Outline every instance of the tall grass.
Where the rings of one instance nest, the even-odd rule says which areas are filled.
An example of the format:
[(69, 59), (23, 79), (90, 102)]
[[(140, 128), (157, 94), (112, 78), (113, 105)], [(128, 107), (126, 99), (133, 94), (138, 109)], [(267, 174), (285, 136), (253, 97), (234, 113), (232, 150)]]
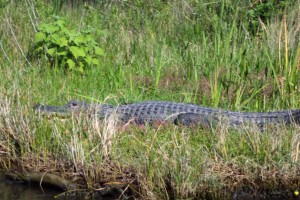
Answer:
[[(104, 9), (96, 8), (87, 12), (79, 8), (71, 9), (67, 7), (60, 12), (71, 19), (70, 26), (78, 26), (77, 21), (94, 26), (101, 29), (107, 29), (107, 35), (99, 38), (99, 44), (106, 49), (106, 56), (103, 61), (103, 66), (98, 69), (87, 70), (84, 77), (77, 77), (73, 75), (57, 74), (55, 76), (67, 77), (69, 88), (63, 91), (77, 92), (87, 96), (94, 96), (97, 91), (104, 90), (98, 98), (102, 99), (110, 94), (117, 95), (120, 101), (137, 101), (151, 97), (171, 100), (190, 101), (216, 107), (231, 107), (246, 110), (266, 110), (280, 108), (297, 107), (296, 96), (297, 72), (298, 42), (297, 35), (299, 31), (293, 24), (299, 15), (295, 10), (280, 21), (274, 19), (270, 25), (262, 24), (265, 29), (261, 37), (251, 37), (250, 33), (240, 23), (239, 19), (244, 11), (232, 2), (235, 11), (228, 16), (230, 20), (226, 21), (224, 11), (220, 13), (210, 13), (204, 12), (207, 7), (198, 4), (194, 7), (193, 3), (179, 1), (170, 5), (162, 3), (156, 5), (153, 11), (149, 8), (139, 9), (138, 5), (122, 3), (118, 4), (104, 4)], [(12, 22), (13, 18), (4, 13), (4, 19), (2, 25), (2, 45), (7, 55), (11, 55), (15, 58), (25, 59), (20, 50), (26, 53), (32, 40), (34, 32), (33, 30), (20, 34), (20, 30), (24, 30), (26, 22), (31, 28), (31, 22), (26, 13), (22, 16), (23, 22)], [(39, 67), (47, 71), (40, 76), (48, 76), (47, 67), (43, 60), (40, 61)], [(58, 83), (61, 79), (48, 82), (62, 86), (63, 83)], [(178, 91), (171, 97), (165, 95), (173, 91)], [(88, 90), (89, 84), (84, 81), (96, 83)], [(90, 91), (94, 90), (93, 94), (85, 94), (81, 91)], [(40, 20), (52, 20), (41, 15)], [(222, 10), (226, 3), (221, 1), (220, 5)], [(199, 17), (200, 12), (208, 22)], [(12, 59), (3, 55), (2, 60)], [(145, 95), (141, 98), (137, 97), (141, 92)], [(14, 51), (9, 50), (8, 46), (14, 47)], [(211, 4), (202, 3), (210, 8)], [(13, 9), (9, 4), (6, 9)], [(74, 12), (81, 14), (74, 16)], [(284, 98), (287, 94), (290, 98)], [(244, 93), (245, 89), (250, 92)], [(16, 29), (11, 29), (14, 25)]]
[[(299, 127), (273, 127), (263, 132), (253, 129), (243, 129), (243, 131), (228, 131), (223, 124), (211, 130), (169, 126), (154, 128), (146, 127), (146, 130), (136, 126), (125, 127), (116, 124), (114, 118), (101, 121), (94, 117), (74, 116), (70, 119), (65, 121), (57, 120), (49, 120), (31, 115), (25, 115), (31, 108), (18, 104), (17, 110), (12, 109), (12, 101), (2, 99), (0, 121), (1, 140), (0, 147), (1, 157), (0, 161), (2, 169), (8, 170), (19, 170), (24, 169), (35, 172), (60, 174), (65, 178), (72, 180), (91, 189), (100, 189), (97, 183), (105, 181), (107, 187), (115, 187), (121, 184), (130, 186), (133, 191), (139, 191), (140, 195), (148, 195), (165, 199), (171, 195), (175, 198), (204, 197), (209, 194), (212, 198), (218, 198), (224, 190), (233, 191), (242, 187), (248, 187), (259, 190), (263, 188), (270, 190), (285, 188), (291, 191), (296, 190), (298, 186), (296, 173), (299, 168)], [(23, 116), (18, 112), (23, 109)]]
[[(51, 15), (56, 8), (42, 1), (28, 1), (20, 3), (8, 2), (0, 13), (0, 81), (0, 167), (8, 171), (21, 168), (31, 171), (54, 171), (91, 188), (96, 187), (95, 183), (107, 180), (111, 183), (115, 180), (131, 185), (133, 190), (148, 197), (173, 198), (203, 197), (205, 191), (216, 191), (220, 189), (233, 191), (239, 187), (246, 186), (256, 189), (260, 186), (267, 188), (289, 186), (291, 190), (300, 187), (295, 175), (299, 167), (299, 127), (274, 127), (263, 133), (257, 130), (228, 131), (223, 125), (212, 130), (192, 129), (171, 126), (158, 128), (151, 127), (139, 128), (134, 126), (125, 128), (116, 125), (114, 120), (100, 122), (96, 119), (82, 116), (61, 122), (42, 119), (31, 110), (34, 103), (63, 104), (69, 99), (94, 100), (115, 104), (119, 104), (147, 100), (165, 100), (196, 103), (207, 106), (246, 111), (263, 111), (299, 108), (299, 19), (299, 9), (296, 5), (288, 7), (284, 17), (276, 17), (267, 22), (260, 21), (260, 30), (255, 34), (249, 31), (246, 19), (247, 3), (239, 3), (235, 1), (165, 1), (153, 1), (146, 3), (139, 1), (104, 1), (84, 8), (79, 5), (71, 8), (68, 2), (59, 11), (60, 15), (69, 19), (69, 27), (80, 29), (84, 24), (106, 30), (106, 34), (98, 38), (99, 46), (104, 48), (106, 53), (99, 68), (86, 69), (84, 74), (80, 74), (51, 69), (44, 58), (30, 59), (30, 51), (37, 24), (52, 20)], [(209, 193), (216, 198), (220, 193)], [(23, 166), (18, 168), (16, 162)]]

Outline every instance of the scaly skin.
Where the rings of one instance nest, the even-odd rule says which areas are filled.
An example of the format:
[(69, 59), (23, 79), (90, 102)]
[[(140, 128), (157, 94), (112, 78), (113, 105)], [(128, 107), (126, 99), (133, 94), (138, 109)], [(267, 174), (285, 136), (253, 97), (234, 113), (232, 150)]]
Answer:
[(64, 106), (57, 106), (39, 105), (35, 106), (35, 110), (43, 114), (50, 115), (66, 116), (72, 113), (88, 112), (89, 113), (95, 114), (101, 119), (109, 116), (114, 112), (122, 122), (126, 123), (131, 120), (136, 122), (138, 124), (151, 123), (155, 121), (164, 122), (172, 122), (176, 124), (180, 124), (187, 125), (196, 124), (210, 127), (211, 125), (215, 125), (218, 123), (227, 124), (231, 127), (238, 127), (242, 125), (255, 125), (261, 128), (268, 124), (276, 125), (277, 124), (290, 124), (294, 122), (300, 125), (300, 110), (288, 110), (273, 112), (236, 112), (219, 109), (208, 108), (193, 104), (169, 102), (163, 101), (148, 101), (137, 103), (116, 106), (104, 104), (90, 104), (83, 102), (72, 100)]

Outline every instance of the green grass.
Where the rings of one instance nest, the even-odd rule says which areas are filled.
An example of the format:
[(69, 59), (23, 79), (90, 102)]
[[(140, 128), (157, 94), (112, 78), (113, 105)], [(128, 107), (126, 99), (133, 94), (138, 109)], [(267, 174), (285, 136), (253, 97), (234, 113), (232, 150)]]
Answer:
[[(36, 20), (28, 3), (7, 3), (0, 12), (0, 81), (0, 167), (8, 171), (16, 167), (15, 160), (29, 163), (27, 168), (34, 171), (42, 171), (47, 168), (55, 169), (73, 179), (80, 177), (80, 183), (90, 186), (108, 177), (112, 180), (120, 174), (130, 177), (126, 170), (134, 171), (134, 180), (138, 182), (140, 194), (150, 197), (188, 198), (196, 195), (201, 196), (202, 192), (217, 191), (225, 188), (233, 190), (245, 185), (255, 188), (259, 186), (269, 188), (286, 185), (293, 189), (299, 189), (299, 182), (293, 179), (299, 164), (299, 127), (272, 129), (264, 133), (253, 130), (229, 132), (220, 127), (215, 130), (187, 129), (172, 126), (160, 129), (149, 127), (142, 129), (135, 127), (124, 130), (108, 123), (90, 122), (84, 119), (63, 122), (42, 120), (33, 113), (32, 108), (35, 103), (50, 104), (65, 104), (69, 99), (94, 100), (118, 104), (150, 100), (163, 100), (194, 103), (212, 107), (244, 111), (264, 111), (299, 108), (299, 23), (297, 19), (299, 12), (297, 5), (287, 7), (286, 17), (275, 16), (268, 21), (261, 22), (257, 33), (252, 34), (246, 16), (249, 4), (222, 0), (213, 2), (175, 1), (144, 3), (137, 1), (127, 1), (115, 3), (105, 2), (86, 9), (79, 5), (73, 8), (66, 4), (59, 14), (68, 19), (70, 28), (75, 29), (87, 25), (106, 30), (106, 34), (96, 39), (100, 47), (106, 49), (99, 68), (86, 69), (84, 74), (60, 69), (51, 69), (44, 58), (29, 60), (30, 51), (35, 33), (34, 24), (53, 20), (51, 16), (52, 7), (39, 0), (34, 4)], [(111, 163), (108, 168), (104, 157), (110, 154)], [(282, 174), (281, 178), (272, 180), (272, 174)], [(14, 147), (17, 140), (20, 150)], [(84, 175), (75, 175), (78, 170)]]

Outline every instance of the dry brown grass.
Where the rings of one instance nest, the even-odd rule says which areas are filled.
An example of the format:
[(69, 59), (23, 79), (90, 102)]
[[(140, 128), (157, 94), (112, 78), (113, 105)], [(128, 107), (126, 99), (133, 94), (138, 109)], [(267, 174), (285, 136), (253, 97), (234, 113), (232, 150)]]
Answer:
[(228, 130), (225, 125), (221, 124), (212, 130), (170, 126), (138, 127), (130, 123), (127, 128), (117, 122), (115, 116), (100, 122), (95, 116), (73, 116), (65, 121), (44, 119), (32, 112), (30, 107), (23, 106), (3, 97), (0, 101), (1, 108), (0, 117), (0, 165), (3, 170), (29, 176), (33, 174), (53, 174), (75, 183), (78, 188), (106, 193), (112, 189), (119, 191), (120, 195), (132, 195), (147, 198), (188, 198), (192, 197), (207, 198), (217, 198), (223, 196), (225, 190), (228, 198), (236, 191), (245, 188), (257, 191), (284, 189), (290, 191), (298, 189), (300, 184), (299, 157), (299, 127), (272, 127), (265, 132), (258, 130), (247, 128), (237, 131)]

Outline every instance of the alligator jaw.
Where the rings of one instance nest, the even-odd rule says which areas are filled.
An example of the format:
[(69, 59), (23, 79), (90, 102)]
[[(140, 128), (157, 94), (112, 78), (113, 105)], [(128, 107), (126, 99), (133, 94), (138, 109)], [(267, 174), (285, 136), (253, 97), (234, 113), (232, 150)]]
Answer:
[(73, 112), (68, 109), (64, 106), (58, 106), (40, 105), (39, 104), (34, 106), (34, 110), (42, 116), (45, 117), (50, 118), (54, 118), (59, 117), (57, 118), (62, 118), (62, 119), (71, 117)]

